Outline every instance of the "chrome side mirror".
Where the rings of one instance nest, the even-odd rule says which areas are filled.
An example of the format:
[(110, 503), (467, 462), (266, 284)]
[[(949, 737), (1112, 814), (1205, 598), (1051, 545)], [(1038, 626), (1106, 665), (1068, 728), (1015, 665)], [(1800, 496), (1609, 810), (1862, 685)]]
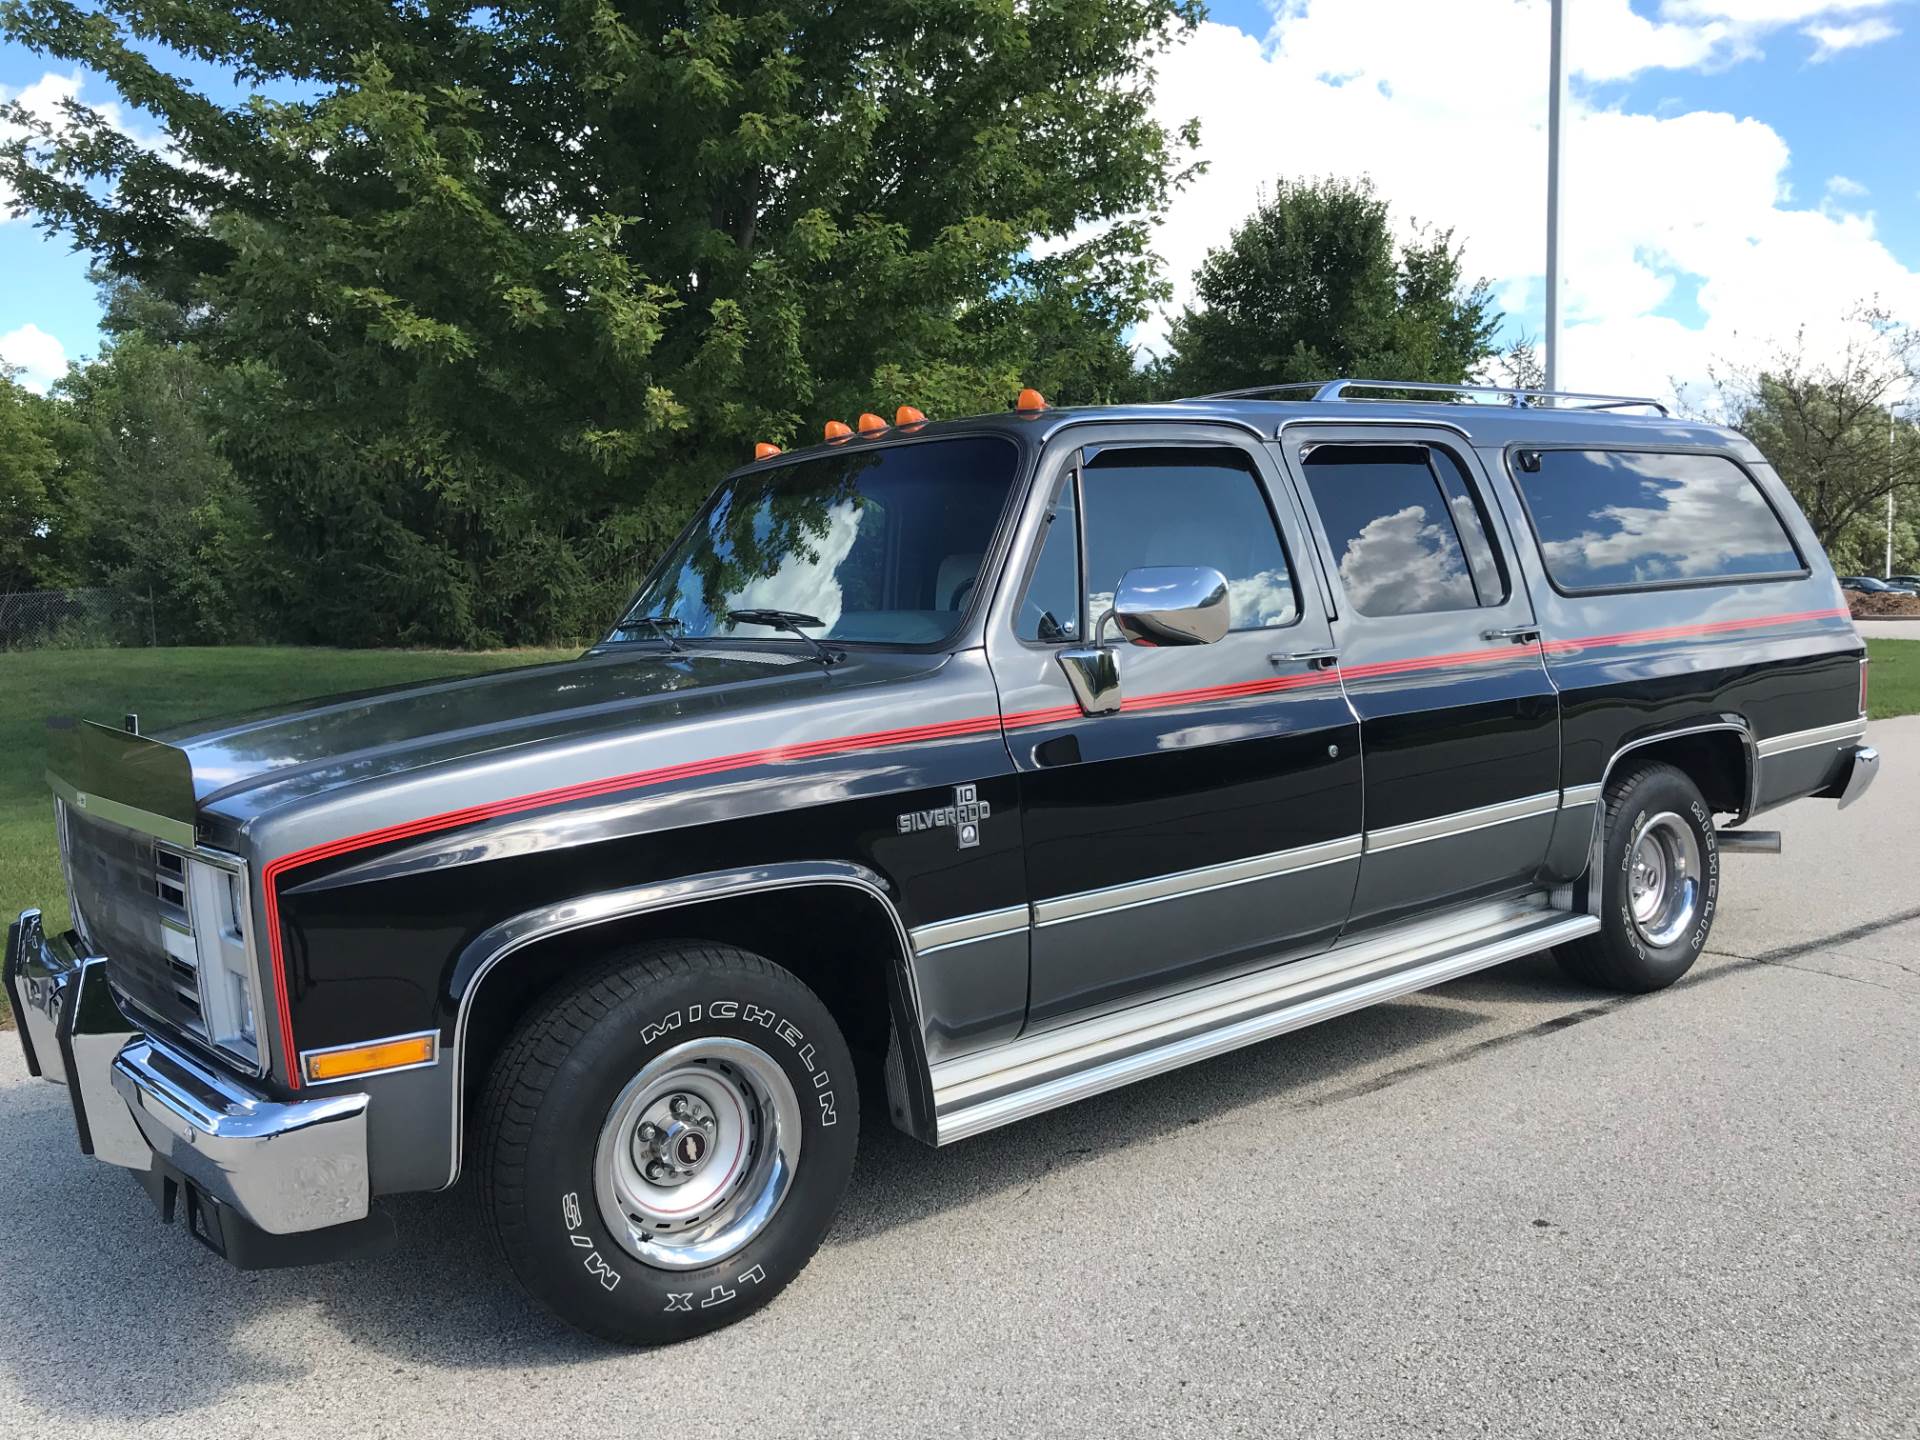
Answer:
[(1132, 644), (1157, 647), (1214, 644), (1224, 638), (1231, 628), (1228, 584), (1222, 573), (1210, 567), (1143, 567), (1126, 571), (1116, 594), (1111, 615), (1119, 631)]
[(1061, 651), (1059, 662), (1083, 712), (1089, 716), (1118, 712), (1122, 701), (1115, 649), (1099, 642), (1109, 619), (1129, 643), (1155, 648), (1217, 643), (1231, 630), (1231, 618), (1228, 585), (1220, 571), (1209, 567), (1142, 567), (1128, 571), (1121, 580), (1111, 609), (1096, 623), (1092, 646)]

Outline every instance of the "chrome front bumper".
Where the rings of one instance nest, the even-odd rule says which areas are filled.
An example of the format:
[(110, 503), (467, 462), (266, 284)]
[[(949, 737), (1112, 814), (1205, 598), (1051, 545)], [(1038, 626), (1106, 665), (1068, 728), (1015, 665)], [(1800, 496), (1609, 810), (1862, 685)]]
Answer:
[(187, 1187), (190, 1222), (200, 1201), (211, 1201), (214, 1220), (232, 1216), (268, 1236), (299, 1235), (368, 1219), (370, 1206), (365, 1094), (334, 1094), (290, 1103), (256, 1091), (179, 1046), (135, 1028), (108, 989), (105, 959), (80, 953), (76, 934), (47, 937), (38, 910), (27, 910), (10, 926), (3, 975), (30, 1071), (67, 1086), (83, 1153), (142, 1174), (170, 1216), (176, 1185)]

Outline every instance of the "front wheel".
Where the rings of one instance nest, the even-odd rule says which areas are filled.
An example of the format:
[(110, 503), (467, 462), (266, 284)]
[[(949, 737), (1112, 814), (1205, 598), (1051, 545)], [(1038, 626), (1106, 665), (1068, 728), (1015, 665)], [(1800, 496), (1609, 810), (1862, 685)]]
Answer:
[(833, 1219), (853, 1165), (859, 1109), (850, 1054), (826, 1007), (797, 978), (758, 956), (722, 945), (639, 946), (611, 958), (525, 1021), (492, 1071), (483, 1108), (483, 1199), (495, 1237), (515, 1277), (534, 1298), (580, 1329), (623, 1343), (667, 1343), (728, 1324), (766, 1303), (807, 1264)]
[(1563, 967), (1579, 979), (1610, 989), (1644, 993), (1670, 986), (1689, 970), (1707, 941), (1716, 911), (1719, 881), (1718, 852), (1712, 812), (1694, 781), (1670, 765), (1650, 763), (1609, 785), (1604, 816), (1600, 863), (1600, 931), (1555, 951)]

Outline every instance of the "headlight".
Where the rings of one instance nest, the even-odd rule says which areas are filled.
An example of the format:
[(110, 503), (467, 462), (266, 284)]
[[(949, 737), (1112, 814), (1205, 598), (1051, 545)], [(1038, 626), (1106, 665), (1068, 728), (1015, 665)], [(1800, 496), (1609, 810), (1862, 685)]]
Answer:
[(202, 1015), (211, 1043), (259, 1068), (254, 975), (247, 941), (248, 905), (243, 874), (200, 859), (188, 859), (186, 863), (192, 931), (198, 954)]

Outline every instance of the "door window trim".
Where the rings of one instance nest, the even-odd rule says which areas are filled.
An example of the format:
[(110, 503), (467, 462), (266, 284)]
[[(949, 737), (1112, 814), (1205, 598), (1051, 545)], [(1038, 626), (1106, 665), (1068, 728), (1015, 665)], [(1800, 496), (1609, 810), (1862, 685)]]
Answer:
[[(1086, 501), (1084, 475), (1087, 449), (1096, 447), (1102, 454), (1121, 449), (1233, 450), (1245, 461), (1248, 476), (1273, 528), (1293, 596), (1294, 614), (1283, 624), (1230, 629), (1227, 637), (1283, 632), (1298, 627), (1306, 618), (1306, 595), (1286, 527), (1281, 521), (1275, 490), (1276, 480), (1284, 484), (1287, 477), (1270, 475), (1262, 467), (1263, 443), (1244, 443), (1237, 437), (1144, 436), (1130, 433), (1119, 438), (1075, 442), (1063, 455), (1064, 474), (1052, 483), (1041, 482), (1044, 496), (1005, 627), (1013, 641), (1023, 649), (1045, 652), (1072, 645), (1093, 643), (1087, 611)], [(1052, 641), (1029, 640), (1018, 632), (1018, 618), (1028, 598), (1046, 542), (1047, 523), (1065, 481), (1073, 485), (1080, 615), (1074, 636)], [(1309, 548), (1314, 540), (1311, 525), (1295, 511)]]
[[(1347, 601), (1351, 617), (1365, 625), (1436, 616), (1496, 615), (1523, 601), (1530, 615), (1532, 603), (1519, 562), (1520, 557), (1472, 440), (1465, 430), (1445, 422), (1386, 418), (1374, 420), (1304, 419), (1282, 423), (1273, 442), (1293, 490), (1329, 599), (1330, 620), (1340, 620), (1339, 603)], [(1442, 448), (1454, 458), (1466, 485), (1495, 567), (1505, 585), (1505, 596), (1492, 603), (1478, 601), (1479, 589), (1466, 554), (1466, 539), (1458, 536), (1458, 521), (1453, 521), (1477, 604), (1453, 609), (1408, 611), (1400, 614), (1370, 615), (1353, 605), (1338, 575), (1337, 558), (1306, 474), (1305, 451), (1321, 446)], [(1427, 462), (1442, 501), (1448, 500), (1447, 487), (1429, 454)], [(1339, 432), (1324, 439), (1318, 437), (1322, 428)]]

